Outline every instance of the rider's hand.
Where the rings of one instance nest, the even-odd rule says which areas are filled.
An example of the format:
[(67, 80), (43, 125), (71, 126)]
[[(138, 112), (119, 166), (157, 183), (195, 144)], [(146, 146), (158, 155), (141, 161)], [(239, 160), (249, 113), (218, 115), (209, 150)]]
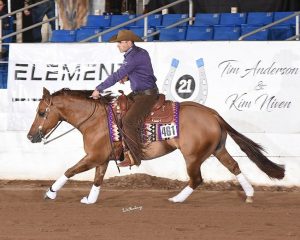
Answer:
[(95, 89), (92, 94), (91, 97), (94, 99), (99, 99), (100, 97), (100, 92), (96, 89)]
[(126, 76), (122, 79), (118, 81), (120, 82), (118, 83), (125, 84), (125, 82), (129, 80), (128, 76)]

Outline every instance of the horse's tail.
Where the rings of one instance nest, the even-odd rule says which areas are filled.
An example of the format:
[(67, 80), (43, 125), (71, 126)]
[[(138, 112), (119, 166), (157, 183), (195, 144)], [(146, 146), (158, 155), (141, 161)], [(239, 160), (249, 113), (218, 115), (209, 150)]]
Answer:
[(221, 116), (217, 114), (216, 116), (217, 116), (218, 121), (221, 125), (229, 134), (233, 139), (239, 146), (243, 152), (245, 152), (249, 159), (250, 159), (264, 172), (271, 178), (281, 179), (283, 178), (285, 174), (285, 170), (284, 165), (281, 165), (274, 163), (267, 158), (261, 151), (265, 151), (263, 147), (260, 144), (256, 143), (242, 134), (237, 131), (228, 124)]

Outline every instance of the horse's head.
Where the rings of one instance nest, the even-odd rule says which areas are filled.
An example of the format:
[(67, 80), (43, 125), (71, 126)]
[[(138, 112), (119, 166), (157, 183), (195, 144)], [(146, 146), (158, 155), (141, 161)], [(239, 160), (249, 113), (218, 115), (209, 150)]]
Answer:
[(87, 14), (88, 14), (89, 0), (57, 0), (57, 1), (59, 8), (59, 13), (61, 20), (63, 24), (63, 29), (69, 30), (73, 30), (85, 25)]
[(45, 135), (50, 132), (52, 128), (54, 128), (59, 121), (60, 120), (60, 116), (57, 109), (53, 104), (53, 98), (49, 92), (46, 88), (43, 88), (43, 96), (38, 106), (36, 116), (34, 121), (27, 136), (29, 140), (33, 143), (36, 143), (41, 142)]

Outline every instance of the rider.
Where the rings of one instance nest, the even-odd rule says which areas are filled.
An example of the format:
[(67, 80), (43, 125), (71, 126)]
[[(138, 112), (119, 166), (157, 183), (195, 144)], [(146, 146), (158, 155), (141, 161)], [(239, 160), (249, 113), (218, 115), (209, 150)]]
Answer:
[(141, 161), (143, 158), (143, 152), (142, 137), (139, 130), (141, 129), (145, 116), (149, 114), (151, 109), (158, 97), (158, 89), (156, 83), (156, 78), (154, 75), (150, 57), (148, 53), (145, 49), (136, 46), (134, 42), (142, 41), (142, 39), (129, 30), (120, 30), (117, 35), (111, 38), (110, 42), (118, 42), (117, 46), (121, 53), (125, 53), (123, 63), (119, 69), (108, 77), (105, 81), (98, 85), (92, 94), (93, 99), (97, 99), (100, 97), (100, 93), (104, 90), (112, 86), (118, 82), (123, 83), (129, 79), (133, 98), (133, 104), (124, 117), (122, 121), (125, 140), (124, 159), (118, 166), (123, 167), (134, 165), (140, 165)]

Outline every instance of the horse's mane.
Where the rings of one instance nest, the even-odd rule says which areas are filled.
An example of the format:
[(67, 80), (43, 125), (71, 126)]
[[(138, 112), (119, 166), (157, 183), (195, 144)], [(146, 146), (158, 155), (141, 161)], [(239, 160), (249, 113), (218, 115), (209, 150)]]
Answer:
[[(90, 98), (91, 94), (92, 96), (93, 90), (72, 90), (67, 88), (63, 88), (63, 89), (57, 91), (52, 94), (52, 96), (56, 96), (65, 95), (73, 96), (84, 99), (88, 100), (92, 98)], [(116, 97), (111, 94), (113, 93), (108, 93), (108, 94), (101, 96), (100, 100), (99, 98), (100, 103), (106, 105), (113, 101), (115, 98)]]

